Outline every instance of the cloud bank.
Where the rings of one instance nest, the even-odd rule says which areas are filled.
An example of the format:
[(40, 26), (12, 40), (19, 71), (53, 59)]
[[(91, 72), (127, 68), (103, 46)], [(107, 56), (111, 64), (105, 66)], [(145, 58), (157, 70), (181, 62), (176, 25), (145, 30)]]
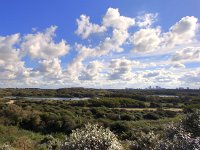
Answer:
[(69, 87), (73, 86), (105, 88), (123, 88), (127, 87), (138, 88), (143, 88), (152, 85), (158, 85), (169, 88), (174, 88), (179, 86), (195, 88), (200, 88), (200, 42), (197, 36), (199, 32), (199, 20), (194, 16), (184, 16), (172, 25), (169, 29), (164, 31), (161, 26), (154, 24), (158, 19), (159, 14), (146, 13), (140, 16), (131, 17), (122, 15), (119, 9), (113, 8), (108, 8), (107, 12), (102, 16), (100, 24), (91, 22), (90, 17), (85, 14), (81, 14), (76, 20), (77, 28), (74, 32), (79, 40), (69, 44), (66, 39), (56, 39), (56, 31), (58, 27), (53, 25), (43, 30), (25, 34), (15, 33), (11, 35), (4, 36), (0, 36), (0, 87), (42, 87), (46, 88)]

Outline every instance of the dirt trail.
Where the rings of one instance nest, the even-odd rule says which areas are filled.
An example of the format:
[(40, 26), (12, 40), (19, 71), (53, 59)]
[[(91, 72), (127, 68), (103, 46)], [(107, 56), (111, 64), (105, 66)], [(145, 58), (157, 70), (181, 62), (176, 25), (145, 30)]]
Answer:
[[(142, 111), (146, 110), (151, 111), (155, 111), (158, 109), (156, 108), (111, 108), (114, 109), (122, 110), (135, 111)], [(163, 108), (163, 110), (175, 111), (176, 112), (182, 111), (182, 109), (180, 108)]]
[(15, 100), (9, 100), (11, 101), (7, 102), (7, 104), (14, 104)]
[[(107, 108), (110, 109), (120, 110), (135, 111), (146, 111), (144, 110), (149, 111), (155, 111), (159, 109), (155, 108)], [(169, 111), (180, 112), (184, 110), (181, 108), (164, 108), (161, 110), (167, 110)], [(84, 107), (84, 109), (90, 109), (90, 107)]]

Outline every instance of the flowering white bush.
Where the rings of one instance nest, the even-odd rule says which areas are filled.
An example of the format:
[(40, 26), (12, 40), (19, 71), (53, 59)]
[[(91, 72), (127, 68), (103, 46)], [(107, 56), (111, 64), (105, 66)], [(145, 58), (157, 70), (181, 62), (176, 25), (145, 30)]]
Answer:
[(130, 149), (137, 150), (200, 150), (200, 110), (195, 110), (194, 112), (186, 115), (180, 122), (181, 123), (175, 124), (171, 123), (168, 127), (164, 132), (163, 137), (160, 139), (159, 135), (157, 135), (152, 132), (146, 134), (142, 132), (141, 133), (141, 134), (136, 135), (138, 136), (136, 140), (134, 141), (130, 141), (129, 144)]
[(122, 147), (115, 134), (113, 133), (107, 128), (106, 129), (101, 126), (89, 124), (86, 124), (84, 128), (73, 130), (71, 135), (68, 137), (66, 139), (62, 145), (61, 148), (63, 150), (122, 150)]
[(10, 145), (6, 144), (5, 144), (1, 146), (0, 145), (0, 150), (14, 150)]
[(158, 144), (156, 149), (161, 150), (199, 150), (200, 148), (200, 138), (198, 137), (194, 138), (190, 135), (192, 134), (187, 132), (180, 126), (176, 126), (173, 124), (172, 123), (166, 131), (165, 137), (160, 141), (158, 141)]

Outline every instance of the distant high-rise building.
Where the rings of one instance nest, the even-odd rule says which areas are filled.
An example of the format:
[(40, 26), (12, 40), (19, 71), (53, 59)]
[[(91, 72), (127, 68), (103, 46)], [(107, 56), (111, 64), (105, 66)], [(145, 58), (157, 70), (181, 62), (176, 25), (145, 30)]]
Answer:
[(180, 87), (176, 89), (183, 90), (184, 88), (184, 87)]
[(156, 86), (155, 89), (161, 89), (161, 87), (160, 86)]

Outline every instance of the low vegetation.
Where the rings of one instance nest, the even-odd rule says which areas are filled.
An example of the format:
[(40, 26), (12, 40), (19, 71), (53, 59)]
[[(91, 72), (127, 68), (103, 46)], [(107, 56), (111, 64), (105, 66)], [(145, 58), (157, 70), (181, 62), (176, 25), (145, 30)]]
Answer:
[[(0, 150), (12, 149), (21, 150), (31, 149), (36, 150), (54, 150), (67, 149), (71, 150), (80, 149), (109, 149), (146, 150), (164, 150), (179, 149), (177, 150), (199, 149), (200, 135), (200, 110), (199, 112), (200, 101), (199, 97), (200, 95), (198, 90), (163, 90), (157, 91), (141, 90), (106, 90), (84, 89), (78, 89), (41, 90), (37, 89), (1, 89), (0, 92), (1, 97), (0, 102)], [(15, 99), (3, 98), (6, 96), (35, 96), (50, 97), (54, 96), (63, 97), (92, 97), (88, 100), (69, 101), (39, 100), (27, 100), (21, 97)], [(158, 94), (173, 94), (179, 97), (160, 97), (155, 95)]]

